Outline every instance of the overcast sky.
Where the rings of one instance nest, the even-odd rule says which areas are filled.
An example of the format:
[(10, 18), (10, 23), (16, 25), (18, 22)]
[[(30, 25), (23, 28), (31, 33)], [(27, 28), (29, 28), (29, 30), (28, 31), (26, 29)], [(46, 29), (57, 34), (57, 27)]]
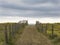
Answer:
[[(59, 22), (60, 21), (59, 19), (60, 19), (60, 0), (0, 0), (0, 17), (3, 17), (3, 18), (0, 18), (0, 22), (3, 22), (3, 21), (1, 21), (2, 19), (9, 19), (10, 20), (10, 18), (7, 18), (7, 17), (12, 17), (12, 20), (13, 18), (15, 19), (14, 17), (18, 17), (16, 19), (20, 17), (24, 17), (28, 19), (27, 17), (29, 17), (29, 18), (33, 18), (33, 20), (37, 20), (38, 18), (39, 20), (41, 19), (44, 20), (46, 23), (47, 21), (44, 20), (45, 19), (48, 20), (49, 23), (51, 19), (52, 22)], [(7, 17), (6, 16), (7, 16)], [(49, 19), (48, 19), (49, 18)], [(14, 20), (13, 20), (14, 21)], [(53, 20), (53, 21), (52, 20)], [(58, 20), (59, 20), (59, 21)], [(32, 22), (32, 21), (31, 22)]]

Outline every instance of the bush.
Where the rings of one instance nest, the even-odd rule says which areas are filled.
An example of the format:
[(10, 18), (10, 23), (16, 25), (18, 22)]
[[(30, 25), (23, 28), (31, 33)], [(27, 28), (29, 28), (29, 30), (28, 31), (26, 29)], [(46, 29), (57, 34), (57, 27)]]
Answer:
[(49, 39), (54, 39), (58, 37), (57, 34), (54, 34), (53, 37), (50, 33), (49, 35)]

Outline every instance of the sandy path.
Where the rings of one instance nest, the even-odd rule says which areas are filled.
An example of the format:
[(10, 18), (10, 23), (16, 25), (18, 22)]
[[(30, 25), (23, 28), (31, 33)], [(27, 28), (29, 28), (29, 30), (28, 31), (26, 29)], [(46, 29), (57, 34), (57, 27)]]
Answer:
[(19, 39), (18, 40), (15, 44), (16, 45), (53, 45), (51, 43), (45, 36), (38, 32), (35, 26), (26, 26), (26, 27), (21, 35), (21, 38)]

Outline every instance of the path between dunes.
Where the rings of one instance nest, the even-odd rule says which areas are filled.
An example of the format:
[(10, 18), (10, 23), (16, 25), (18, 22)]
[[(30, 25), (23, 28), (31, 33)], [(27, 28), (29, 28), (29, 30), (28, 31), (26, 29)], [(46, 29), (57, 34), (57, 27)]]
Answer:
[(52, 45), (52, 44), (49, 39), (48, 39), (42, 34), (38, 32), (35, 26), (26, 26), (26, 27), (21, 35), (21, 37), (16, 41), (15, 45)]

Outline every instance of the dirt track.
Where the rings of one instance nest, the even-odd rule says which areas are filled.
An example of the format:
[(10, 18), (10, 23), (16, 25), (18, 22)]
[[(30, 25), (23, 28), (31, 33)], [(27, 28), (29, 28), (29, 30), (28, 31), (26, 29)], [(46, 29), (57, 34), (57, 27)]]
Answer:
[(26, 27), (21, 35), (21, 37), (16, 41), (15, 45), (52, 45), (50, 41), (48, 40), (50, 39), (48, 39), (42, 34), (38, 32), (35, 26), (26, 26)]

